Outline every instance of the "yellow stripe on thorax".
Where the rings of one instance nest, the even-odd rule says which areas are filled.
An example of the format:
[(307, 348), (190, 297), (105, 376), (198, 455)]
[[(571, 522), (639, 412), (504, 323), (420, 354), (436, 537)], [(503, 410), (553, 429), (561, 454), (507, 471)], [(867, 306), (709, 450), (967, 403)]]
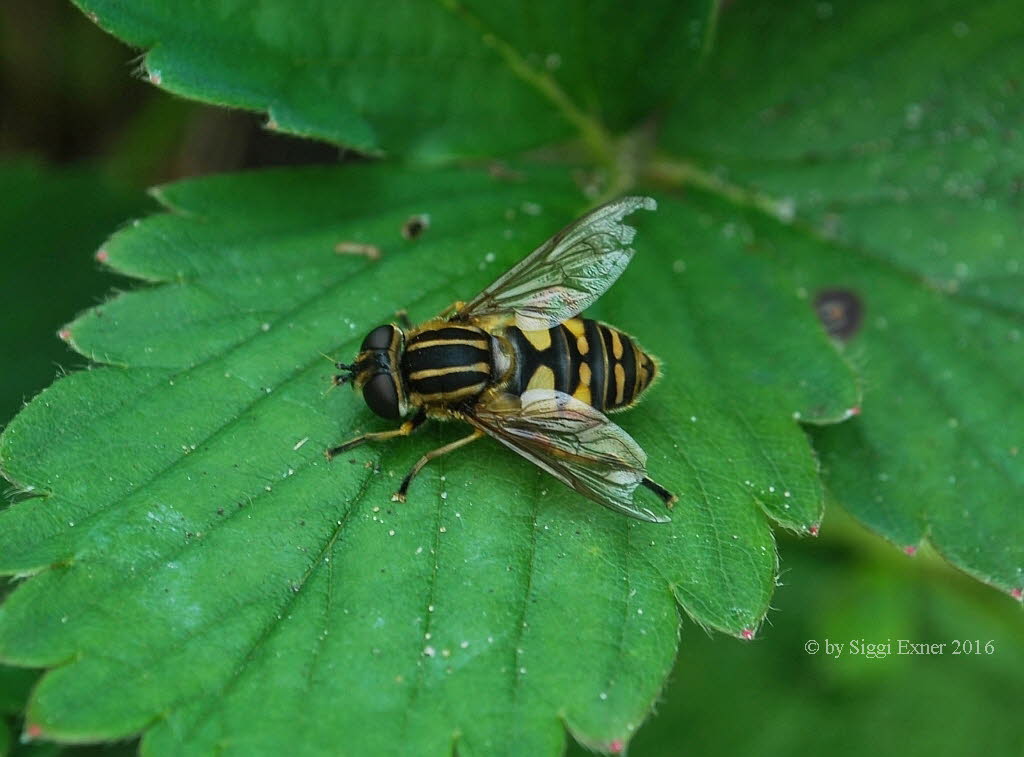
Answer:
[(413, 393), (412, 397), (420, 402), (425, 404), (434, 403), (441, 403), (448, 404), (453, 403), (458, 400), (474, 396), (483, 391), (487, 387), (487, 382), (481, 382), (479, 383), (450, 392), (440, 392), (427, 394)]
[(476, 339), (469, 338), (465, 339), (437, 339), (411, 343), (406, 347), (406, 351), (409, 352), (420, 349), (445, 346), (462, 345), (474, 346), (482, 349), (486, 349), (487, 343), (484, 339), (478, 338)]
[(423, 379), (463, 372), (474, 372), (489, 373), (489, 366), (487, 363), (479, 362), (471, 365), (462, 365), (431, 369), (424, 369), (410, 373), (409, 378), (414, 380)]

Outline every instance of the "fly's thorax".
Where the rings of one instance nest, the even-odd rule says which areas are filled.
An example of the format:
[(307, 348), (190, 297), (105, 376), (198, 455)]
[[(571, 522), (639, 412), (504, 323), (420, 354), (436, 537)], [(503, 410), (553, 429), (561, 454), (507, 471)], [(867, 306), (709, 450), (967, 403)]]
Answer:
[(476, 397), (488, 386), (494, 373), (491, 338), (487, 332), (477, 326), (446, 321), (437, 321), (427, 323), (408, 334), (400, 367), (411, 405), (434, 406), (446, 406), (462, 404)]
[(355, 390), (359, 391), (370, 409), (379, 416), (389, 419), (399, 419), (407, 414), (409, 407), (406, 389), (399, 370), (406, 338), (404, 333), (396, 324), (377, 326), (364, 339), (355, 362), (351, 367), (352, 381)]
[(550, 329), (527, 331), (511, 326), (503, 330), (502, 336), (512, 349), (513, 367), (503, 388), (510, 393), (518, 394), (537, 389), (552, 389), (572, 396), (601, 411), (610, 412), (630, 407), (653, 381), (657, 372), (657, 362), (627, 334), (609, 325), (585, 318), (572, 318)]

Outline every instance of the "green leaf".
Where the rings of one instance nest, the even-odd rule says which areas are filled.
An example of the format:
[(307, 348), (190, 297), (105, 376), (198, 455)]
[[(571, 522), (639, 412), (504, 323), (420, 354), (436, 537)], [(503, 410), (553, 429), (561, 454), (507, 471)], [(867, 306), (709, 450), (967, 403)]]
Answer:
[(229, 0), (146, 0), (129, 4), (115, 0), (75, 0), (98, 24), (130, 44), (147, 50), (143, 63), (150, 80), (171, 92), (212, 103), (268, 112), (271, 128), (336, 142), (364, 152), (389, 152), (434, 161), (455, 156), (503, 154), (583, 135), (595, 141), (606, 128), (622, 130), (648, 115), (652, 106), (674, 97), (676, 85), (694, 69), (715, 3), (710, 0), (662, 2), (643, 13), (609, 0), (581, 5), (565, 1), (528, 4), (450, 0), (390, 3), (386, 9), (369, 0), (341, 3), (262, 3), (240, 10)]
[[(1019, 754), (1024, 745), (1019, 726), (1020, 682), (1024, 676), (1024, 642), (1018, 608), (952, 571), (927, 552), (912, 566), (835, 539), (831, 519), (822, 541), (803, 545), (784, 539), (788, 583), (773, 602), (779, 610), (771, 634), (757, 645), (739, 646), (697, 633), (688, 635), (656, 715), (631, 744), (630, 755), (674, 757), (681, 754), (786, 756), (796, 754), (862, 755), (866, 752), (914, 755), (989, 753), (995, 755)], [(932, 645), (933, 654), (899, 654), (899, 641)], [(825, 640), (843, 644), (843, 652), (825, 653)], [(820, 645), (813, 656), (804, 651), (809, 639)], [(764, 707), (764, 691), (772, 691), (772, 707)], [(742, 713), (744, 727), (736, 727), (737, 713)], [(582, 749), (569, 750), (574, 757), (585, 753)]]
[[(607, 750), (629, 738), (651, 707), (674, 657), (679, 625), (676, 602), (701, 624), (749, 637), (765, 615), (778, 570), (766, 513), (782, 526), (807, 532), (821, 520), (822, 494), (809, 444), (793, 416), (832, 421), (858, 400), (852, 375), (783, 274), (751, 252), (745, 240), (717, 232), (717, 205), (688, 205), (665, 197), (660, 211), (636, 217), (639, 253), (621, 281), (600, 301), (600, 316), (627, 329), (664, 361), (665, 377), (620, 423), (648, 450), (651, 473), (681, 495), (670, 525), (639, 524), (593, 505), (493, 442), (485, 441), (428, 465), (402, 506), (389, 502), (396, 483), (418, 456), (461, 432), (442, 425), (396, 443), (359, 449), (328, 464), (322, 450), (363, 430), (386, 428), (349, 392), (327, 392), (333, 368), (319, 353), (349, 360), (366, 332), (404, 306), (420, 320), (473, 293), (580, 212), (584, 204), (565, 170), (517, 165), (525, 181), (510, 181), (475, 170), (413, 172), (371, 165), (219, 177), (173, 185), (158, 194), (173, 211), (120, 231), (102, 249), (114, 269), (155, 284), (92, 309), (67, 328), (76, 350), (109, 366), (71, 375), (44, 392), (5, 430), (0, 447), (7, 476), (39, 495), (0, 513), (0, 570), (33, 576), (0, 609), (0, 658), (22, 665), (53, 666), (30, 700), (29, 720), (51, 738), (74, 741), (117, 738), (148, 727), (144, 746), (157, 754), (188, 748), (294, 753), (296, 731), (309, 754), (330, 751), (343, 742), (353, 753), (432, 753), (557, 752), (564, 742), (563, 723), (581, 742)], [(779, 342), (747, 305), (753, 292), (776, 321), (795, 360), (766, 368), (757, 357)], [(415, 242), (401, 238), (402, 223), (416, 213), (429, 213), (431, 227)], [(380, 261), (334, 252), (340, 241), (377, 245)], [(679, 229), (701, 244), (680, 250)], [(728, 270), (736, 285), (715, 288)]]
[[(29, 578), (0, 609), (0, 660), (50, 668), (29, 703), (29, 727), (64, 741), (108, 739), (143, 731), (148, 752), (198, 751), (405, 753), (557, 753), (568, 729), (585, 745), (618, 751), (651, 708), (670, 666), (678, 634), (677, 604), (700, 624), (750, 638), (764, 617), (779, 572), (769, 523), (814, 534), (823, 510), (817, 462), (798, 423), (835, 423), (862, 406), (847, 360), (865, 369), (865, 412), (850, 425), (814, 432), (833, 491), (868, 523), (903, 545), (928, 535), (956, 564), (1009, 591), (1020, 587), (1020, 406), (1008, 389), (1020, 374), (1020, 284), (1010, 251), (1020, 240), (1017, 188), (1020, 105), (1008, 98), (1021, 63), (1009, 43), (1023, 22), (1001, 5), (818, 4), (812, 9), (730, 8), (720, 49), (708, 57), (716, 2), (663, 14), (600, 10), (570, 26), (560, 4), (529, 18), (488, 5), (401, 5), (380, 17), (357, 5), (361, 29), (330, 12), (262, 4), (238, 14), (224, 4), (86, 3), (106, 27), (143, 48), (151, 77), (179, 94), (268, 111), (281, 129), (424, 160), (499, 154), (580, 136), (598, 165), (566, 166), (566, 151), (547, 149), (548, 167), (523, 162), (488, 174), (473, 168), (417, 172), (384, 165), (215, 178), (165, 188), (159, 196), (172, 211), (117, 234), (102, 251), (115, 269), (151, 284), (87, 312), (67, 329), (74, 347), (103, 366), (59, 380), (9, 425), (0, 441), (4, 470), (29, 497), (0, 514), (0, 571)], [(420, 320), (472, 294), (584, 208), (578, 184), (608, 194), (658, 186), (659, 213), (638, 218), (640, 255), (594, 314), (630, 331), (665, 363), (665, 377), (621, 423), (648, 451), (652, 475), (682, 496), (669, 526), (634, 523), (593, 506), (488, 440), (430, 465), (401, 508), (388, 502), (396, 481), (424, 451), (455, 438), (461, 429), (443, 426), (326, 464), (321, 450), (362, 430), (383, 428), (352, 395), (325, 392), (332, 370), (317, 352), (349, 360), (364, 333), (405, 306)], [(865, 319), (837, 351), (811, 316), (824, 288), (845, 290), (865, 305)], [(682, 93), (655, 146), (646, 127), (617, 142), (610, 136), (658, 115)], [(402, 240), (401, 223), (417, 212), (432, 217), (423, 239)], [(339, 243), (380, 247), (380, 261), (334, 253)], [(415, 64), (382, 67), (382, 52)]]
[(824, 290), (845, 290), (861, 302), (863, 324), (846, 338), (846, 352), (865, 372), (864, 415), (850, 423), (813, 432), (824, 463), (826, 481), (836, 498), (866, 524), (912, 554), (926, 540), (956, 566), (1020, 599), (1024, 578), (1024, 520), (1020, 519), (1024, 474), (1024, 404), (1019, 400), (1024, 363), (1024, 233), (1020, 199), (1024, 141), (1019, 83), (1024, 73), (1019, 47), (1024, 20), (1017, 7), (1001, 2), (962, 3), (941, 1), (919, 4), (833, 2), (777, 8), (751, 2), (726, 13), (714, 67), (665, 126), (665, 147), (673, 153), (695, 156), (699, 163), (667, 158), (654, 169), (666, 177), (694, 185), (761, 212), (748, 216), (749, 232), (774, 252), (809, 298)]

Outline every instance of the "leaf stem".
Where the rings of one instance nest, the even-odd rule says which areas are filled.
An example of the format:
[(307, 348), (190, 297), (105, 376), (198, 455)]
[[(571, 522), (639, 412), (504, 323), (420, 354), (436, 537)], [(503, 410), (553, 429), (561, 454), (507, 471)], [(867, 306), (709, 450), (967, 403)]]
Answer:
[(775, 196), (728, 181), (715, 173), (686, 160), (660, 154), (654, 159), (644, 164), (641, 178), (675, 189), (691, 186), (731, 202), (735, 205), (759, 211), (825, 244), (841, 246), (844, 250), (928, 290), (1016, 319), (1020, 318), (1019, 311), (969, 292), (950, 288), (948, 282), (935, 279), (907, 265), (886, 257), (866, 247), (827, 233), (809, 222), (796, 218), (796, 205), (792, 198)]
[(702, 66), (707, 60), (713, 50), (717, 35), (718, 22), (722, 4), (722, 0), (711, 0), (706, 21), (700, 54), (700, 65)]
[(645, 176), (653, 181), (676, 187), (693, 186), (710, 193), (724, 198), (739, 206), (751, 208), (767, 214), (785, 223), (792, 222), (794, 214), (794, 203), (788, 198), (776, 198), (766, 193), (730, 182), (720, 176), (689, 161), (662, 156), (657, 157), (645, 166)]
[(610, 134), (600, 122), (579, 108), (553, 76), (530, 65), (523, 55), (508, 42), (497, 35), (457, 0), (437, 0), (442, 6), (458, 16), (480, 33), (483, 43), (497, 52), (514, 74), (533, 87), (557, 107), (564, 118), (579, 130), (584, 142), (599, 161), (614, 170), (615, 164), (614, 143)]

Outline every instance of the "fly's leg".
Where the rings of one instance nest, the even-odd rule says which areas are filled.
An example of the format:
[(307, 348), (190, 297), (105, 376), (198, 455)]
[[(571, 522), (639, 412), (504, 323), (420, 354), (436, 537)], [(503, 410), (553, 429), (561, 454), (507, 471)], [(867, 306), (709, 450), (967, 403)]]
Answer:
[(678, 500), (678, 497), (662, 486), (648, 477), (646, 477), (640, 482), (663, 500), (667, 508), (671, 509)]
[(413, 325), (410, 319), (407, 311), (403, 308), (395, 312), (396, 319), (401, 327), (406, 330), (412, 329)]
[(369, 441), (384, 441), (394, 438), (409, 435), (427, 420), (426, 411), (421, 409), (413, 418), (404, 422), (399, 428), (389, 431), (369, 433), (355, 438), (338, 446), (326, 450), (325, 454), (328, 461), (342, 453)]
[(471, 434), (427, 453), (415, 464), (403, 480), (397, 492), (392, 497), (392, 501), (405, 502), (408, 488), (414, 478), (429, 461), (468, 444), (483, 436), (483, 432), (475, 429)]

